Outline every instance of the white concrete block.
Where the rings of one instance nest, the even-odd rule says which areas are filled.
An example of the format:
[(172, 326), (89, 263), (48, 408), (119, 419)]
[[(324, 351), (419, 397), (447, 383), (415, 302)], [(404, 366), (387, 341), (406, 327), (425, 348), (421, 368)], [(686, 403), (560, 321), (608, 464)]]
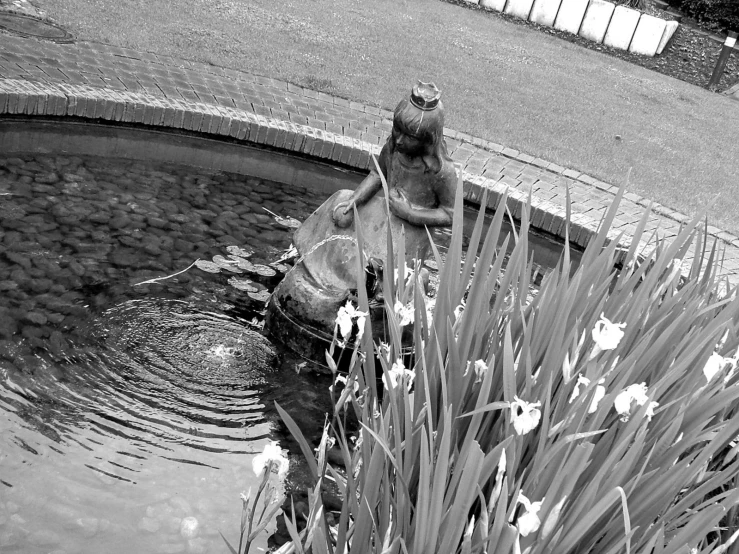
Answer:
[(640, 18), (642, 12), (620, 5), (615, 9), (607, 30), (603, 43), (609, 46), (623, 50), (627, 50), (630, 44)]
[(605, 0), (591, 0), (583, 20), (579, 33), (583, 37), (600, 44), (604, 38), (616, 5)]
[(661, 54), (669, 41), (671, 39), (679, 25), (677, 21), (667, 21), (665, 29), (656, 53)]
[(504, 10), (505, 13), (522, 19), (528, 20), (534, 0), (508, 0)]
[(553, 26), (562, 1), (563, 0), (535, 0), (529, 18), (533, 22), (551, 27)]
[(656, 52), (666, 27), (666, 20), (645, 14), (642, 14), (636, 29), (629, 48), (629, 52), (647, 56), (654, 56)]
[(498, 11), (503, 11), (506, 4), (506, 0), (480, 0), (480, 5), (484, 7), (492, 9)]
[(577, 34), (582, 23), (589, 0), (562, 0), (560, 8), (555, 21), (554, 28), (575, 34)]

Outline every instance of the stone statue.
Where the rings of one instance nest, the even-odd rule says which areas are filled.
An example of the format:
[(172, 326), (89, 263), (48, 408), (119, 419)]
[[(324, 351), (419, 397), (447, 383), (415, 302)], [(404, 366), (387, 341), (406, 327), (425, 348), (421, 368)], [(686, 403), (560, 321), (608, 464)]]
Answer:
[[(439, 98), (440, 94), (434, 85), (419, 82), (413, 89), (410, 99), (403, 99), (395, 109), (392, 132), (380, 154), (379, 165), (386, 178), (389, 189), (389, 206), (392, 215), (412, 227), (451, 225), (456, 179), (456, 173), (451, 159), (448, 155), (443, 137), (443, 107)], [(348, 227), (352, 222), (352, 205), (360, 207), (367, 203), (381, 190), (381, 178), (374, 167), (368, 176), (347, 200), (338, 202), (332, 211), (333, 221), (340, 228)]]
[[(340, 190), (315, 211), (295, 233), (294, 241), (300, 260), (275, 290), (269, 307), (267, 325), (274, 334), (283, 335), (271, 321), (275, 312), (279, 312), (299, 326), (307, 326), (311, 332), (330, 340), (337, 312), (357, 286), (356, 238), (355, 205), (361, 226), (366, 260), (372, 260), (373, 269), (385, 265), (387, 245), (387, 227), (389, 223), (395, 246), (404, 234), (407, 261), (426, 258), (430, 247), (426, 227), (451, 226), (457, 177), (456, 170), (447, 152), (443, 136), (444, 114), (439, 91), (433, 83), (419, 82), (412, 90), (410, 97), (402, 100), (395, 109), (392, 132), (381, 151), (378, 164), (387, 181), (389, 193), (387, 201), (390, 213), (386, 213), (386, 199), (377, 193), (383, 190), (380, 176), (374, 167), (356, 190)], [(319, 348), (319, 360), (323, 359), (324, 345)], [(305, 348), (293, 348), (299, 352)]]

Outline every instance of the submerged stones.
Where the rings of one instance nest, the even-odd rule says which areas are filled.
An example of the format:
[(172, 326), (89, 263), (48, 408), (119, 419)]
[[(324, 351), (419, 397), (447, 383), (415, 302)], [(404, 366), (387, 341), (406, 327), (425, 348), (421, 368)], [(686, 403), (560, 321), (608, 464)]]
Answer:
[[(224, 548), (219, 531), (232, 532), (233, 502), (219, 501), (245, 473), (229, 456), (216, 458), (212, 453), (244, 451), (244, 440), (270, 432), (271, 424), (263, 417), (255, 390), (273, 390), (275, 351), (257, 328), (278, 270), (271, 266), (290, 245), (292, 232), (263, 211), (264, 206), (285, 218), (304, 219), (321, 201), (306, 192), (233, 175), (202, 175), (192, 170), (116, 161), (106, 164), (89, 159), (46, 156), (7, 158), (0, 156), (0, 378), (2, 404), (16, 409), (10, 435), (43, 433), (53, 444), (44, 452), (34, 441), (8, 440), (21, 468), (0, 480), (0, 551), (33, 548), (47, 552), (82, 552), (78, 545), (120, 544), (122, 536), (137, 542), (128, 549), (145, 552), (215, 552)], [(62, 488), (42, 487), (43, 507), (22, 504), (40, 496), (21, 491), (21, 485), (44, 473), (53, 483), (52, 458), (66, 453), (67, 446), (90, 464), (71, 462), (74, 472), (63, 471)], [(156, 481), (170, 491), (187, 491), (188, 497), (143, 495), (134, 508), (119, 510), (115, 491), (151, 490), (158, 463), (169, 464)], [(85, 483), (84, 489), (108, 491), (116, 506), (96, 506), (69, 495), (65, 484)], [(219, 270), (216, 274), (191, 265), (197, 258)], [(62, 428), (69, 441), (56, 450)], [(220, 499), (211, 506), (200, 506), (199, 499)], [(296, 385), (279, 382), (279, 394)], [(76, 431), (90, 423), (90, 437)], [(35, 461), (22, 470), (22, 455)], [(21, 417), (29, 426), (15, 426), (15, 417)], [(178, 477), (198, 475), (185, 485)], [(12, 495), (21, 506), (6, 501)], [(301, 406), (307, 402), (301, 388)], [(135, 487), (119, 484), (133, 480)]]
[[(247, 319), (262, 311), (271, 288), (287, 267), (280, 263), (278, 270), (270, 266), (290, 244), (293, 222), (304, 219), (323, 200), (299, 188), (278, 186), (251, 178), (227, 174), (207, 175), (187, 168), (122, 161), (104, 161), (79, 157), (41, 156), (0, 157), (0, 339), (19, 344), (21, 352), (0, 351), (0, 357), (20, 366), (41, 349), (53, 358), (65, 355), (81, 321), (125, 300), (161, 294), (181, 299), (208, 290), (217, 290), (220, 301), (252, 310)], [(160, 283), (156, 280), (183, 270), (199, 258), (196, 267)], [(153, 283), (133, 286), (154, 279)]]

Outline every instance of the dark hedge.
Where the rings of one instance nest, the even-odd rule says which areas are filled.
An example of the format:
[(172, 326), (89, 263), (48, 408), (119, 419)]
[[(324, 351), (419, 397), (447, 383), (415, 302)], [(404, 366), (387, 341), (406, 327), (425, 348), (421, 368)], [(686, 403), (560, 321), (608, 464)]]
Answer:
[(677, 8), (685, 14), (695, 19), (706, 26), (719, 30), (729, 31), (727, 30), (739, 31), (739, 0), (668, 0), (669, 4)]

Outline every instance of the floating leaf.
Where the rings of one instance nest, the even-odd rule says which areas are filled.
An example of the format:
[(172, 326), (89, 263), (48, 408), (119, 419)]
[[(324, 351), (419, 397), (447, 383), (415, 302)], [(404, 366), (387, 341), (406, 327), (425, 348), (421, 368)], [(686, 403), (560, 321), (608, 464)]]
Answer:
[(230, 246), (226, 247), (226, 251), (230, 254), (236, 257), (240, 257), (245, 258), (251, 256), (254, 252), (235, 245)]
[(268, 290), (264, 290), (256, 292), (247, 292), (248, 296), (253, 299), (260, 302), (267, 302), (271, 295)]
[(213, 256), (213, 262), (220, 267), (229, 271), (236, 273), (242, 273), (242, 270), (238, 267), (238, 263), (234, 260), (228, 259), (220, 255)]
[(240, 258), (236, 256), (231, 256), (234, 261), (237, 267), (248, 272), (253, 272), (256, 270), (254, 269), (255, 265), (251, 262), (244, 258)]
[(204, 271), (211, 273), (219, 273), (222, 268), (216, 264), (210, 261), (204, 260), (199, 260), (195, 262), (195, 266)]
[(236, 289), (248, 292), (257, 292), (258, 288), (253, 285), (253, 282), (247, 279), (242, 279), (234, 277), (230, 277), (227, 282)]
[(274, 269), (268, 266), (259, 264), (255, 264), (253, 267), (253, 271), (257, 274), (261, 276), (268, 277), (273, 277), (278, 273)]
[(263, 207), (263, 209), (271, 215), (272, 215), (276, 222), (281, 225), (288, 228), (297, 228), (301, 226), (301, 222), (298, 220), (289, 216), (285, 217), (279, 215)]
[(275, 220), (277, 223), (285, 227), (290, 228), (296, 229), (301, 226), (301, 222), (295, 218), (289, 217), (284, 218), (280, 217), (276, 217)]

